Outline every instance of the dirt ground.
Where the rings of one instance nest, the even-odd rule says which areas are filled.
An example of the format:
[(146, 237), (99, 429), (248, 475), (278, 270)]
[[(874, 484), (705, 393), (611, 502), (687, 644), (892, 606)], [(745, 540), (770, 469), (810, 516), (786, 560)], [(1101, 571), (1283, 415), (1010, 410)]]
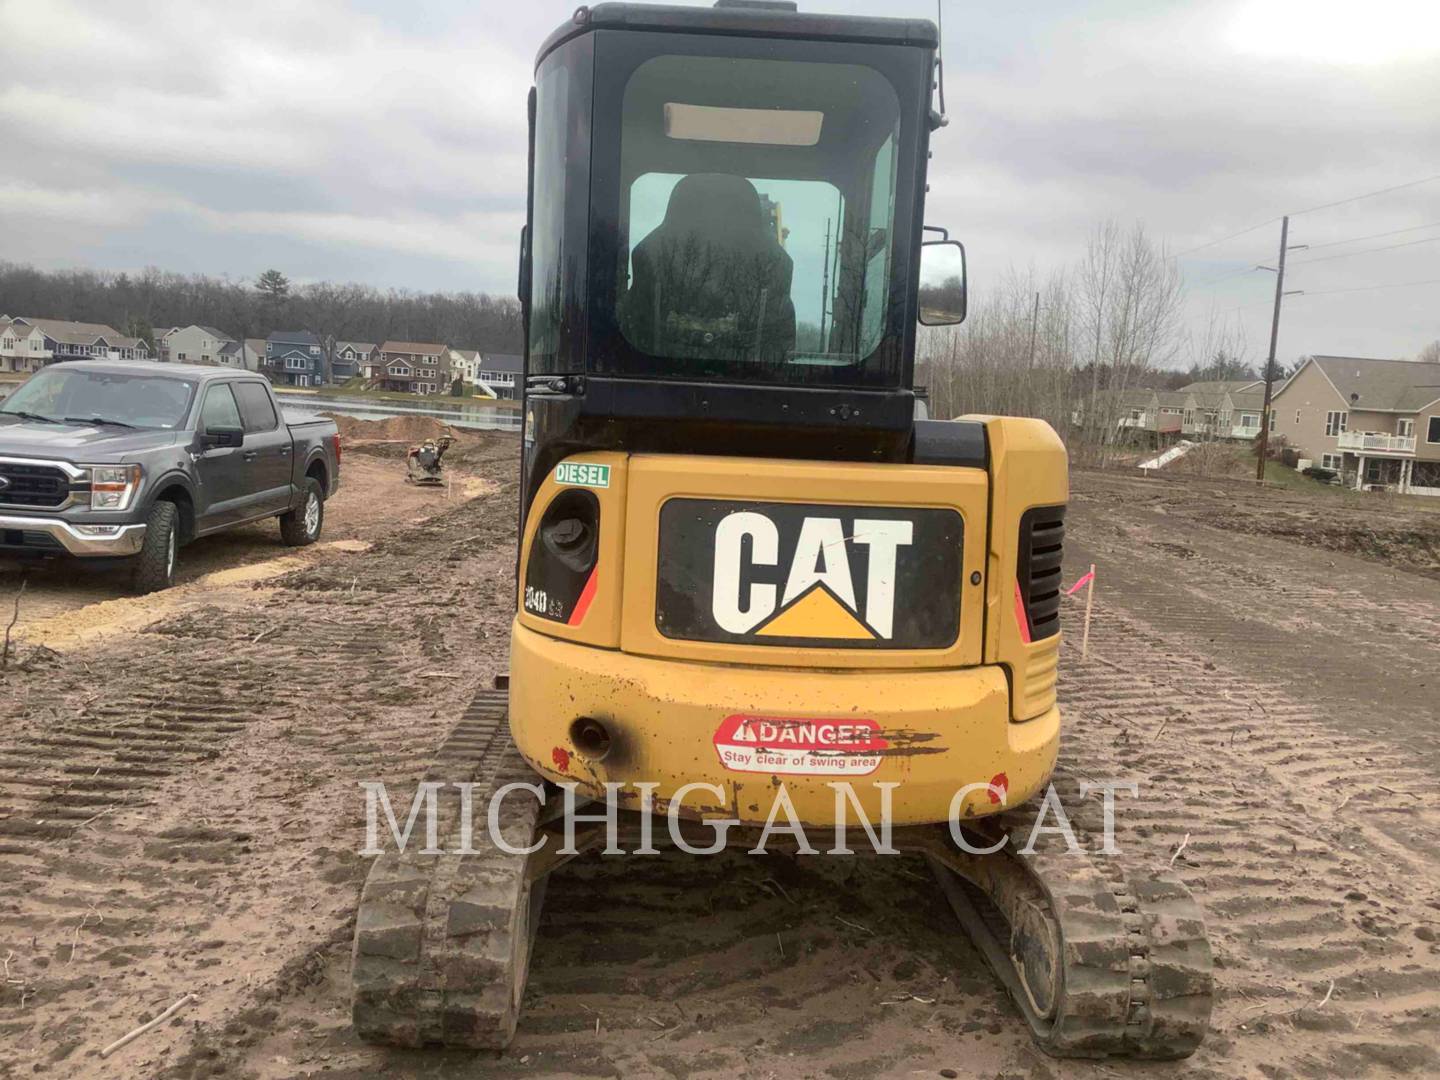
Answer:
[[(1213, 1032), (1192, 1060), (1171, 1064), (1054, 1062), (1032, 1050), (1016, 1016), (923, 871), (908, 861), (729, 856), (576, 860), (552, 876), (519, 1034), (506, 1055), (381, 1052), (358, 1043), (349, 1029), (346, 987), (354, 905), (363, 876), (361, 779), (411, 785), (472, 693), (503, 669), (512, 599), (515, 439), (491, 435), (468, 448), (464, 467), (494, 486), (473, 498), (396, 511), (390, 492), (332, 504), (329, 536), (369, 542), (310, 549), (299, 563), (190, 584), (80, 640), (26, 619), (18, 662), (0, 674), (0, 1075), (209, 1077), (377, 1076), (996, 1077), (1430, 1076), (1440, 1072), (1440, 707), (1440, 580), (1411, 551), (1363, 544), (1364, 558), (1330, 537), (1331, 505), (1285, 494), (1280, 513), (1315, 527), (1300, 539), (1266, 530), (1268, 493), (1222, 483), (1077, 473), (1068, 525), (1066, 581), (1098, 565), (1089, 661), (1080, 661), (1077, 600), (1069, 602), (1061, 694), (1068, 724), (1063, 756), (1068, 777), (1136, 779), (1141, 797), (1121, 800), (1117, 840), (1135, 858), (1174, 865), (1208, 912), (1220, 986)], [(168, 1023), (102, 1061), (100, 1048), (191, 992), (198, 999)], [(1377, 501), (1354, 519), (1427, 534), (1436, 519)], [(382, 465), (393, 449), (375, 445), (369, 464)]]

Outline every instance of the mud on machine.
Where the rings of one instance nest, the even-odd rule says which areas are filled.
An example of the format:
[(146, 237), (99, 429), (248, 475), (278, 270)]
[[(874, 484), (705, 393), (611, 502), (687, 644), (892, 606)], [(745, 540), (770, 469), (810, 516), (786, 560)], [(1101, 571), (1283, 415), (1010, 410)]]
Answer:
[[(993, 847), (1034, 814), (1026, 809), (1056, 769), (1061, 717), (1055, 700), (1064, 509), (1069, 494), (1064, 446), (1046, 423), (1028, 418), (971, 416), (948, 422), (916, 418), (916, 327), (961, 322), (965, 308), (964, 249), (923, 222), (938, 38), (933, 23), (800, 13), (790, 4), (724, 2), (712, 9), (609, 3), (581, 9), (542, 45), (531, 95), (528, 219), (522, 242), (520, 291), (527, 324), (518, 598), (508, 692), (482, 696), (440, 750), (430, 778), (474, 784), (475, 807), (505, 783), (572, 783), (603, 798), (606, 783), (621, 785), (626, 828), (635, 828), (643, 789), (661, 814), (734, 819), (728, 842), (751, 846), (771, 810), (778, 784), (800, 820), (831, 831), (838, 815), (834, 783), (849, 780), (856, 808), (874, 822), (887, 798), (895, 848), (924, 855), (966, 930), (1015, 1000), (1041, 1048), (1058, 1055), (1180, 1058), (1203, 1039), (1211, 1008), (1211, 956), (1196, 903), (1177, 880), (1132, 871), (1117, 859), (1014, 845), (976, 855), (951, 839), (953, 807), (970, 849)], [(513, 796), (502, 803), (503, 847), (475, 832), (471, 854), (454, 854), (460, 808), (448, 796), (440, 846), (452, 854), (388, 853), (375, 860), (357, 918), (353, 1021), (363, 1038), (407, 1046), (504, 1047), (514, 1035), (546, 874), (562, 861), (552, 800)], [(605, 843), (603, 825), (580, 834), (579, 851)]]

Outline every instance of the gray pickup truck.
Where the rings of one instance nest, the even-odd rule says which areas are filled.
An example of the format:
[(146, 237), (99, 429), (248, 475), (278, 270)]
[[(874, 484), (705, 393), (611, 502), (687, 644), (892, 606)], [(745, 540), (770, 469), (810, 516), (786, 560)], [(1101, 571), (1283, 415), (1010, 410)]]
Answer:
[(0, 404), (0, 556), (33, 555), (130, 560), (135, 590), (148, 593), (173, 584), (179, 547), (194, 539), (257, 520), (278, 517), (283, 540), (294, 547), (312, 543), (321, 535), (325, 502), (338, 488), (341, 451), (335, 423), (322, 419), (288, 424), (267, 381), (259, 375), (222, 368), (148, 362), (79, 361), (56, 364), (35, 374)]

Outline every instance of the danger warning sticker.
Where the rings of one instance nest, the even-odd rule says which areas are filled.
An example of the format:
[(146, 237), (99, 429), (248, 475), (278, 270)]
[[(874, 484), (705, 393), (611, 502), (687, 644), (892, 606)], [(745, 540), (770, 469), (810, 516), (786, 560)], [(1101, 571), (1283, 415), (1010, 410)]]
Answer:
[(714, 743), (722, 766), (733, 771), (774, 774), (846, 776), (867, 775), (876, 770), (889, 743), (879, 735), (880, 727), (875, 721), (860, 719), (804, 719), (733, 715), (726, 718), (715, 732)]

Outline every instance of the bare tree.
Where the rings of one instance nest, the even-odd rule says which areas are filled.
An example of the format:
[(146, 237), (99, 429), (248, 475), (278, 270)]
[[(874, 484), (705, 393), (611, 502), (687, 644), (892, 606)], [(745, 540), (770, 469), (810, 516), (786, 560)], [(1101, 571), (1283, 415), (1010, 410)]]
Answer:
[(1176, 356), (1182, 341), (1180, 320), (1184, 289), (1177, 265), (1138, 223), (1126, 231), (1112, 218), (1094, 229), (1077, 272), (1077, 322), (1089, 361), (1089, 396), (1080, 412), (1081, 445), (1085, 457), (1102, 466), (1107, 463), (1114, 439), (1121, 399), (1127, 390), (1140, 386), (1145, 372), (1168, 365)]
[[(1113, 220), (1097, 226), (1076, 266), (1040, 281), (1034, 271), (1010, 274), (989, 290), (974, 291), (969, 320), (961, 328), (921, 329), (916, 380), (929, 388), (933, 415), (950, 418), (968, 412), (1045, 418), (1066, 440), (1074, 460), (1103, 465), (1115, 440), (1121, 399), (1127, 390), (1164, 385), (1165, 368), (1177, 359), (1185, 340), (1179, 319), (1183, 288), (1173, 261), (1137, 226), (1126, 230)], [(1243, 347), (1226, 338), (1222, 348), (1243, 351)]]
[(1061, 272), (1040, 283), (1032, 272), (1007, 275), (991, 293), (979, 295), (964, 326), (922, 330), (917, 379), (929, 389), (933, 415), (947, 418), (967, 413), (1041, 416), (1063, 433), (1070, 427), (1073, 369), (1073, 309), (1066, 275)]

